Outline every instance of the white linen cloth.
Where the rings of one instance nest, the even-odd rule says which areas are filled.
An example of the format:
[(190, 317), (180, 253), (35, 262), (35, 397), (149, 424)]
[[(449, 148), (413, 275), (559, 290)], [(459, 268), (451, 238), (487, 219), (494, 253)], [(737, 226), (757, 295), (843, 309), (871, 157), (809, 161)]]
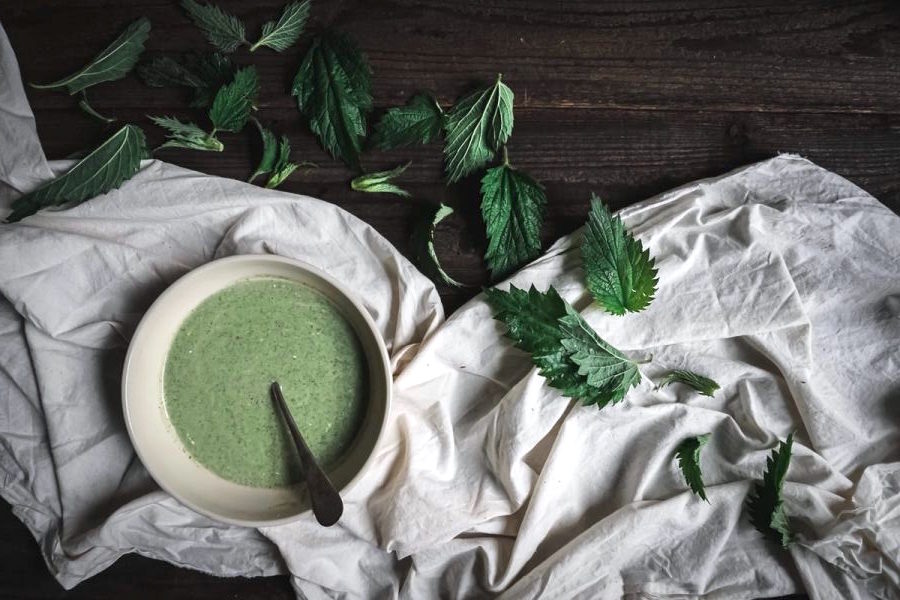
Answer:
[[(149, 161), (119, 189), (63, 212), (45, 212), (0, 229), (0, 492), (36, 537), (52, 574), (67, 588), (104, 569), (123, 553), (132, 552), (220, 575), (260, 575), (289, 571), (298, 596), (312, 598), (468, 598), (501, 593), (508, 598), (752, 598), (807, 590), (813, 598), (897, 598), (900, 591), (900, 219), (858, 187), (798, 156), (782, 156), (715, 178), (690, 184), (620, 212), (657, 259), (660, 291), (648, 310), (618, 318), (599, 311), (583, 287), (577, 233), (562, 239), (511, 279), (518, 286), (556, 287), (609, 342), (635, 357), (654, 357), (642, 370), (652, 378), (672, 368), (689, 368), (715, 378), (723, 387), (710, 399), (677, 384), (658, 391), (646, 380), (620, 404), (600, 410), (577, 405), (546, 385), (523, 352), (513, 349), (480, 296), (444, 321), (436, 289), (373, 229), (331, 204)], [(134, 455), (122, 422), (118, 380), (129, 335), (153, 298), (180, 275), (214, 257), (260, 251), (295, 257), (320, 266), (358, 292), (387, 341), (397, 375), (391, 420), (371, 469), (346, 499), (345, 516), (333, 529), (320, 528), (311, 517), (261, 531), (218, 524), (185, 508), (157, 488)], [(6, 35), (0, 30), (0, 216), (12, 198), (72, 163), (45, 162)], [(795, 431), (794, 457), (785, 483), (786, 509), (799, 535), (788, 553), (771, 546), (749, 523), (743, 506), (752, 481), (761, 477), (771, 447)], [(691, 495), (671, 455), (682, 438), (712, 432), (701, 459), (709, 504)]]

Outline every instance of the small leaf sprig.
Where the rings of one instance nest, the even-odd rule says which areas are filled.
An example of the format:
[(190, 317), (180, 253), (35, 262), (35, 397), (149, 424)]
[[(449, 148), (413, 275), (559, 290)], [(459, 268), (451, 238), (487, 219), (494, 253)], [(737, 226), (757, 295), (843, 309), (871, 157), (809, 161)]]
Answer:
[(702, 395), (712, 397), (719, 386), (715, 381), (698, 373), (686, 370), (680, 370), (676, 369), (666, 374), (661, 381), (657, 384), (656, 389), (660, 389), (674, 383), (681, 383), (689, 386)]
[(192, 123), (184, 123), (173, 117), (148, 117), (157, 125), (167, 130), (167, 140), (159, 149), (172, 147), (221, 152), (225, 146), (216, 136), (217, 132), (238, 132), (246, 125), (259, 92), (258, 78), (255, 67), (249, 66), (236, 71), (232, 82), (222, 86), (216, 94), (207, 114), (212, 124), (212, 130), (208, 132)]
[(677, 459), (682, 473), (692, 492), (703, 500), (709, 503), (705, 490), (700, 463), (701, 450), (709, 441), (711, 434), (704, 434), (687, 438), (680, 443), (676, 449), (675, 455)]
[(378, 172), (366, 173), (355, 178), (351, 182), (351, 188), (356, 191), (372, 193), (388, 193), (397, 195), (403, 197), (411, 197), (410, 193), (393, 183), (393, 180), (402, 174), (412, 164), (408, 162), (393, 169)]
[(311, 163), (293, 163), (290, 159), (291, 147), (288, 137), (283, 134), (279, 141), (274, 134), (266, 128), (256, 119), (252, 119), (257, 127), (261, 137), (263, 148), (262, 155), (258, 166), (247, 182), (252, 182), (259, 176), (270, 174), (264, 186), (271, 189), (276, 188), (291, 174), (301, 166), (316, 166)]
[(310, 8), (310, 0), (292, 2), (285, 7), (277, 22), (269, 21), (263, 25), (261, 35), (258, 41), (250, 45), (249, 51), (253, 52), (261, 47), (267, 47), (279, 52), (284, 51), (296, 43), (302, 33), (309, 16)]

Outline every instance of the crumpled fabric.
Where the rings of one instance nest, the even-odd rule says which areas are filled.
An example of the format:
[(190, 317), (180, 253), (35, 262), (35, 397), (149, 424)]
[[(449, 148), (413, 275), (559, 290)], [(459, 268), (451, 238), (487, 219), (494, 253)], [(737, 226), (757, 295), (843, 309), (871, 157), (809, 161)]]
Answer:
[[(584, 288), (577, 232), (560, 240), (509, 280), (518, 287), (556, 288), (604, 338), (634, 358), (653, 358), (641, 367), (646, 379), (622, 403), (602, 409), (580, 406), (546, 385), (525, 353), (513, 348), (480, 295), (445, 320), (435, 288), (374, 230), (331, 204), (149, 161), (122, 188), (65, 211), (45, 212), (0, 230), (0, 467), (3, 496), (36, 537), (52, 574), (67, 588), (102, 570), (123, 553), (134, 552), (219, 575), (259, 575), (290, 572), (298, 597), (311, 598), (752, 598), (806, 591), (815, 599), (900, 598), (900, 218), (854, 184), (797, 156), (785, 155), (668, 192), (619, 212), (628, 228), (648, 246), (659, 268), (659, 290), (648, 310), (619, 317), (601, 312)], [(344, 516), (336, 527), (320, 528), (309, 514), (288, 525), (255, 530), (219, 524), (193, 512), (159, 490), (136, 459), (123, 426), (118, 388), (122, 361), (130, 334), (154, 297), (181, 274), (215, 257), (263, 251), (298, 258), (323, 268), (358, 292), (389, 346), (396, 377), (391, 418), (371, 468), (347, 496)], [(20, 193), (71, 163), (45, 162), (9, 44), (0, 30), (0, 182)], [(797, 540), (786, 552), (768, 542), (749, 524), (744, 503), (772, 448), (793, 431), (796, 444), (783, 495)], [(684, 437), (712, 433), (701, 460), (709, 503), (692, 496), (672, 456)], [(656, 391), (651, 381), (673, 368), (697, 370), (722, 385), (711, 399), (677, 384)]]

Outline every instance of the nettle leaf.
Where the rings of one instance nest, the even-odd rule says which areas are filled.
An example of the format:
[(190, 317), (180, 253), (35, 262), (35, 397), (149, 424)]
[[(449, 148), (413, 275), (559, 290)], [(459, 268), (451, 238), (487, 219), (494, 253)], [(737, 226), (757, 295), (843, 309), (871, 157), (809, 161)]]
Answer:
[(434, 241), (435, 231), (438, 225), (446, 218), (453, 214), (454, 210), (449, 206), (440, 203), (440, 206), (423, 212), (415, 224), (411, 238), (412, 251), (416, 262), (423, 271), (429, 278), (453, 287), (463, 287), (463, 284), (457, 281), (444, 271), (436, 252)]
[(151, 27), (150, 21), (145, 18), (140, 18), (129, 26), (107, 47), (82, 69), (64, 79), (51, 83), (42, 85), (30, 84), (36, 89), (51, 89), (66, 88), (70, 94), (74, 94), (96, 84), (120, 79), (126, 76), (137, 62), (144, 49), (144, 44), (149, 35)]
[(135, 125), (125, 125), (63, 175), (18, 198), (12, 205), (13, 212), (6, 218), (6, 222), (15, 222), (35, 213), (41, 208), (69, 203), (78, 203), (117, 188), (126, 180), (132, 177), (140, 168), (140, 161), (147, 156), (147, 148), (143, 131)]
[(700, 464), (700, 456), (702, 448), (707, 444), (710, 438), (710, 434), (705, 434), (688, 438), (682, 441), (678, 446), (675, 453), (682, 473), (692, 492), (704, 500), (708, 502), (704, 486)]
[(408, 145), (429, 143), (440, 136), (443, 127), (444, 117), (444, 112), (434, 98), (426, 94), (417, 94), (411, 98), (406, 105), (389, 109), (375, 126), (371, 142), (374, 147), (386, 150)]
[(274, 169), (278, 152), (278, 141), (275, 135), (269, 130), (263, 127), (259, 120), (253, 119), (256, 125), (261, 137), (263, 148), (262, 155), (258, 167), (247, 182), (252, 182), (259, 176), (270, 172)]
[(444, 121), (445, 131), (445, 144), (444, 149), (447, 179), (451, 183), (484, 166), (506, 142), (512, 133), (513, 125), (513, 91), (502, 83), (500, 75), (492, 86), (477, 91), (458, 101), (448, 112)]
[(540, 232), (547, 200), (542, 186), (528, 175), (506, 164), (487, 170), (481, 182), (481, 211), (488, 239), (488, 245), (485, 257), (494, 279), (500, 278), (540, 254), (541, 246)]
[(291, 146), (289, 140), (286, 135), (282, 135), (278, 148), (278, 154), (269, 179), (266, 184), (266, 188), (276, 188), (294, 172), (300, 165), (290, 161)]
[(293, 83), (292, 94), (297, 97), (299, 108), (309, 121), (309, 126), (326, 150), (333, 156), (342, 160), (352, 168), (359, 169), (359, 156), (366, 133), (366, 114), (372, 109), (371, 84), (371, 72), (364, 56), (354, 42), (344, 34), (332, 31), (327, 31), (315, 38), (302, 63)]
[(203, 32), (209, 42), (223, 52), (230, 53), (242, 44), (246, 44), (244, 24), (234, 16), (227, 13), (217, 6), (210, 4), (203, 5), (193, 0), (182, 0), (182, 6), (192, 20)]
[(404, 172), (412, 163), (408, 162), (390, 170), (363, 174), (355, 178), (351, 182), (351, 188), (356, 191), (374, 193), (389, 193), (398, 195), (404, 197), (410, 197), (410, 193), (392, 183), (393, 180)]
[(712, 397), (715, 391), (719, 389), (719, 385), (713, 380), (697, 373), (685, 370), (673, 370), (665, 375), (656, 387), (656, 389), (660, 389), (672, 383), (682, 383), (688, 385), (702, 395)]
[(205, 55), (189, 54), (179, 60), (171, 56), (158, 56), (138, 66), (137, 73), (146, 85), (153, 87), (182, 87), (192, 90), (193, 96), (189, 106), (202, 108), (209, 107), (219, 89), (233, 80), (233, 66), (231, 60), (220, 53), (210, 53)]
[(511, 286), (508, 292), (492, 289), (485, 290), (487, 300), (494, 310), (494, 317), (507, 325), (507, 336), (514, 341), (517, 347), (531, 354), (533, 362), (550, 385), (569, 397), (577, 399), (587, 405), (595, 404), (601, 408), (622, 399), (628, 390), (639, 382), (640, 376), (637, 365), (603, 340), (594, 332), (580, 314), (561, 298), (552, 286), (544, 293), (538, 292), (533, 286), (527, 291)]
[(621, 315), (628, 311), (638, 312), (647, 307), (655, 295), (658, 278), (655, 262), (639, 241), (626, 231), (619, 217), (613, 217), (599, 198), (592, 194), (591, 209), (582, 244), (582, 253), (587, 287), (599, 304), (609, 313)]
[(158, 117), (150, 116), (151, 121), (157, 125), (167, 130), (167, 141), (158, 148), (167, 148), (171, 147), (220, 152), (224, 149), (222, 142), (193, 123), (184, 123), (172, 117)]
[(249, 66), (236, 71), (232, 82), (222, 87), (217, 93), (208, 114), (215, 130), (231, 132), (238, 132), (246, 125), (259, 92), (259, 86), (257, 74), (255, 67)]
[(767, 464), (763, 479), (755, 485), (749, 497), (747, 506), (751, 523), (769, 539), (779, 544), (785, 549), (794, 540), (787, 517), (784, 511), (782, 493), (783, 483), (789, 467), (791, 457), (793, 436), (789, 434), (785, 442), (780, 442), (778, 449), (772, 451), (771, 456), (767, 458)]
[(298, 40), (308, 19), (310, 8), (310, 0), (304, 0), (300, 2), (292, 2), (285, 7), (277, 22), (269, 21), (263, 25), (260, 39), (250, 47), (251, 53), (260, 47), (264, 46), (280, 52), (286, 50)]
[[(566, 354), (561, 342), (563, 336), (559, 320), (567, 315), (566, 303), (552, 286), (545, 292), (539, 292), (533, 285), (528, 291), (512, 286), (506, 292), (493, 288), (485, 289), (486, 299), (493, 309), (495, 318), (507, 324), (506, 335), (515, 342), (515, 346), (531, 354), (536, 362), (552, 354), (556, 354), (560, 363)], [(577, 369), (570, 369), (573, 373), (577, 373)]]
[(567, 315), (561, 319), (563, 335), (562, 344), (571, 354), (570, 360), (579, 366), (578, 375), (586, 378), (588, 384), (598, 391), (592, 403), (597, 403), (601, 407), (621, 401), (629, 389), (640, 382), (640, 374), (637, 363), (629, 359), (622, 353), (601, 339), (575, 309), (567, 304)]

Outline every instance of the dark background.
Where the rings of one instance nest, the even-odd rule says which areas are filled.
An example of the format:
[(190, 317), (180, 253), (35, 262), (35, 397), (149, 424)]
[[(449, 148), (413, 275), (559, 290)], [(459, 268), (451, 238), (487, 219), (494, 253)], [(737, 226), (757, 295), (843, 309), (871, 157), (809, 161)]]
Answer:
[[(515, 128), (509, 146), (510, 160), (546, 185), (549, 203), (543, 234), (546, 245), (583, 224), (592, 190), (616, 209), (697, 178), (710, 176), (783, 152), (796, 152), (854, 181), (897, 212), (900, 207), (900, 3), (892, 1), (760, 1), (746, 0), (594, 2), (524, 0), (314, 1), (308, 32), (330, 24), (351, 33), (366, 53), (374, 72), (376, 115), (420, 90), (431, 90), (445, 107), (476, 84), (491, 82), (499, 71), (515, 93)], [(478, 182), (475, 176), (447, 189), (443, 183), (440, 145), (364, 155), (364, 168), (374, 170), (413, 160), (400, 183), (414, 194), (414, 200), (351, 192), (348, 183), (353, 174), (322, 151), (304, 123), (288, 90), (309, 36), (305, 35), (298, 46), (280, 54), (264, 49), (250, 55), (244, 47), (233, 56), (239, 64), (256, 64), (263, 82), (258, 117), (274, 131), (290, 135), (295, 159), (316, 162), (320, 168), (294, 174), (280, 189), (330, 200), (366, 220), (405, 253), (418, 205), (449, 201), (459, 212), (438, 231), (437, 250), (450, 274), (477, 287), (459, 290), (441, 288), (448, 314), (488, 281), (481, 259), (485, 243), (478, 215)], [(153, 26), (146, 53), (211, 49), (173, 0), (70, 0), (55, 2), (0, 0), (0, 18), (16, 51), (24, 80), (46, 84), (80, 68), (134, 19), (147, 15)], [(4, 504), (0, 509), (0, 598), (292, 598), (287, 578), (221, 580), (134, 556), (125, 557), (108, 570), (66, 595), (48, 574), (32, 538)], [(144, 116), (170, 114), (206, 125), (204, 114), (189, 109), (182, 91), (144, 87), (133, 75), (121, 81), (99, 85), (88, 92), (98, 111), (142, 125), (154, 147), (163, 138)], [(49, 159), (62, 158), (95, 145), (111, 132), (76, 109), (76, 100), (63, 93), (28, 89), (40, 136)], [(256, 166), (259, 150), (254, 127), (222, 136), (227, 149), (221, 154), (165, 149), (157, 157), (200, 171), (245, 180)], [(263, 21), (278, 18), (282, 0), (223, 1), (219, 4), (245, 21), (250, 39), (255, 39)]]

